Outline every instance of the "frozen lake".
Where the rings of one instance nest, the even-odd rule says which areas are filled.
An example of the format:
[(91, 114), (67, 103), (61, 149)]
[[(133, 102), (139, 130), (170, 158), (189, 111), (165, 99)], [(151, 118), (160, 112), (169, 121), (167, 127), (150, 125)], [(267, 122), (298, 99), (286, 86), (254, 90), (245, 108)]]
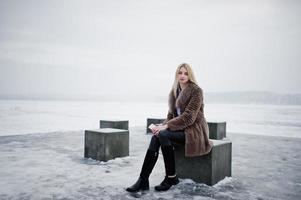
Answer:
[[(146, 117), (165, 117), (167, 110), (167, 105), (163, 103), (146, 103), (138, 102), (134, 103), (67, 101), (5, 101), (1, 100), (0, 108), (0, 199), (118, 199), (208, 199), (237, 199), (263, 200), (288, 199), (297, 200), (301, 199), (301, 133), (301, 106), (249, 105), (219, 104), (205, 104), (205, 112), (208, 121), (227, 121), (227, 135), (232, 142), (232, 177), (225, 179), (213, 186), (196, 183), (188, 179), (183, 180), (168, 192), (160, 193), (154, 191), (153, 187), (162, 181), (164, 174), (164, 167), (161, 154), (150, 179), (151, 190), (143, 194), (139, 193), (134, 195), (127, 193), (124, 189), (136, 180), (151, 136), (145, 134)], [(106, 162), (101, 162), (83, 158), (84, 130), (98, 128), (99, 119), (130, 119), (130, 156), (116, 159)]]
[[(44, 101), (0, 100), (0, 135), (15, 135), (33, 133), (90, 129), (98, 127), (99, 119), (125, 119), (130, 121), (130, 126), (145, 126), (146, 122), (146, 118), (151, 117), (165, 118), (167, 111), (167, 103), (133, 102), (104, 102), (82, 101)], [(301, 138), (301, 106), (255, 105), (219, 104), (205, 104), (205, 115), (208, 121), (227, 121), (227, 131), (232, 132), (263, 135), (294, 137)]]
[(215, 199), (242, 200), (279, 200), (288, 199), (297, 200), (301, 199), (301, 139), (291, 138), (249, 135), (245, 134), (229, 134), (232, 142), (232, 178), (227, 178), (212, 186), (196, 183), (188, 179), (181, 179), (178, 185), (163, 193), (155, 192), (153, 187), (162, 181), (164, 174), (163, 158), (161, 154), (150, 178), (150, 191), (143, 194), (139, 193), (134, 195), (127, 193), (124, 188), (134, 183), (139, 173), (147, 146), (151, 136), (143, 133), (145, 127), (135, 127), (130, 129), (130, 156), (116, 159), (105, 162), (100, 162), (83, 158), (84, 136), (83, 131), (59, 132), (13, 136), (2, 136), (0, 142), (0, 199), (72, 199), (76, 200), (83, 199), (135, 199), (139, 197), (143, 199), (182, 199), (211, 200)]

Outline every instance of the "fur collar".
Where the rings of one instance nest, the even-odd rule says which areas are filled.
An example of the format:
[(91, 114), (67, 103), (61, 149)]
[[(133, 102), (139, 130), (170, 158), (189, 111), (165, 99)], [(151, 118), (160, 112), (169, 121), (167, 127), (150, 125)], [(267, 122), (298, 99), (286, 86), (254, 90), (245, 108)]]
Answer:
[(179, 95), (178, 98), (175, 98), (173, 91), (172, 89), (169, 95), (169, 111), (172, 113), (174, 113), (176, 109), (176, 107), (179, 107), (181, 111), (182, 112), (183, 112), (188, 103), (188, 102), (190, 99), (191, 95), (196, 88), (200, 88), (197, 85), (191, 82), (190, 82), (185, 89), (182, 90)]

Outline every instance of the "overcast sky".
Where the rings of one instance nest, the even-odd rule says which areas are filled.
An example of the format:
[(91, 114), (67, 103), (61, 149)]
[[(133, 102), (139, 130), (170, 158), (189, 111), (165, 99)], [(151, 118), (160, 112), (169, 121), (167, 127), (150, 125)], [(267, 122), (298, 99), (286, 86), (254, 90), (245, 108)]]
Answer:
[(149, 1), (139, 0), (57, 1), (27, 1), (0, 0), (0, 95), (16, 94), (21, 95), (94, 95), (117, 94), (148, 94), (163, 95), (168, 92), (172, 84), (176, 67), (184, 61), (192, 65), (199, 83), (205, 92), (246, 91), (252, 90), (267, 91), (282, 93), (301, 93), (301, 0), (239, 0), (235, 1), (191, 0), (176, 1), (154, 0)]

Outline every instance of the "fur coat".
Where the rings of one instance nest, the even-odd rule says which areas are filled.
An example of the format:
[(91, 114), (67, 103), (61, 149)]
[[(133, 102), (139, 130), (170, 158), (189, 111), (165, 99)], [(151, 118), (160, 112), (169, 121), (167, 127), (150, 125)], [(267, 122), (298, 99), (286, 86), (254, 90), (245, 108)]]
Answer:
[[(191, 82), (190, 82), (186, 88), (181, 91), (177, 99), (175, 98), (172, 90), (169, 95), (169, 110), (167, 115), (167, 119), (163, 123), (167, 124), (169, 129), (172, 131), (180, 130), (184, 130), (185, 134), (185, 156), (190, 157), (196, 156), (200, 156), (206, 154), (210, 152), (213, 145), (212, 141), (209, 140), (209, 129), (204, 114), (203, 92), (201, 88), (197, 85)], [(181, 115), (177, 116), (176, 113), (176, 104), (180, 109)]]

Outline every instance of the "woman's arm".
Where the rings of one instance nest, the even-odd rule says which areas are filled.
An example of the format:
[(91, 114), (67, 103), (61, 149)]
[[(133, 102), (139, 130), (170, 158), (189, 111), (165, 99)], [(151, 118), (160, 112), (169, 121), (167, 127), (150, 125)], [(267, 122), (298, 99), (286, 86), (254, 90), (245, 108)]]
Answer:
[(173, 118), (173, 114), (169, 111), (168, 112), (167, 117), (163, 122), (162, 124), (164, 125)]
[(199, 87), (198, 89), (192, 92), (192, 96), (190, 100), (183, 113), (179, 116), (172, 119), (167, 122), (168, 128), (173, 131), (180, 130), (182, 130), (191, 125), (195, 122), (197, 116), (202, 104), (203, 104), (203, 96), (202, 91)]

